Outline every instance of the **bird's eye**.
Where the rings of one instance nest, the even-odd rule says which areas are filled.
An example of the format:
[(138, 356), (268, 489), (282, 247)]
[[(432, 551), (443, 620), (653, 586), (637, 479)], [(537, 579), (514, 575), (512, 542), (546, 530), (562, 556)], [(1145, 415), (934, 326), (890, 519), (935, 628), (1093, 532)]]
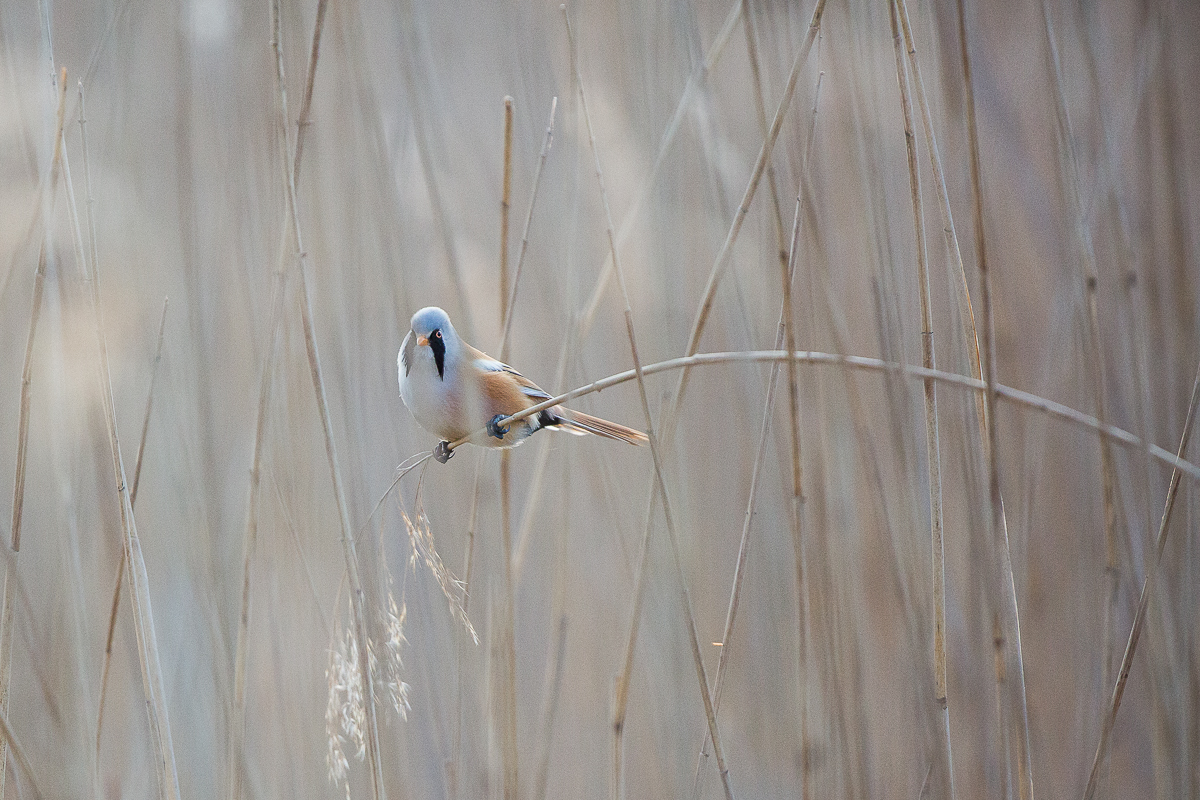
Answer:
[(441, 339), (442, 337), (440, 330), (435, 330), (432, 335), (436, 338)]

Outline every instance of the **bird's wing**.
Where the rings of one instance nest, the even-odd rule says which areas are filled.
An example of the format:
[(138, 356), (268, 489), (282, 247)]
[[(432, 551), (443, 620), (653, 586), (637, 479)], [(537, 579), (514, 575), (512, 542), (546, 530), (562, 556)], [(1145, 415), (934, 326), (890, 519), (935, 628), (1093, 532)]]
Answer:
[(400, 353), (400, 363), (402, 367), (404, 376), (409, 376), (414, 359), (414, 353), (416, 346), (416, 336), (410, 331), (404, 339)]
[[(549, 399), (550, 395), (510, 366), (490, 357), (474, 348), (469, 349), (474, 358), (474, 364), (482, 373), (485, 386), (491, 385), (499, 387), (506, 383), (516, 384), (510, 388), (519, 390), (522, 394), (537, 401)], [(498, 389), (493, 391), (502, 391)]]

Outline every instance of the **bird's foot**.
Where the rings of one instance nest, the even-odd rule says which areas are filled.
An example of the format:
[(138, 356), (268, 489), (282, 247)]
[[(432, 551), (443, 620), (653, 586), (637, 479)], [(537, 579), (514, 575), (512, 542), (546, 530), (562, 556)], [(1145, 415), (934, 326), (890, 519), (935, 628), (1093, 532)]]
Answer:
[(487, 423), (486, 428), (487, 433), (496, 438), (502, 440), (508, 432), (508, 428), (499, 426), (499, 422), (506, 417), (501, 414), (497, 414)]
[(450, 449), (448, 441), (441, 441), (433, 450), (433, 457), (440, 463), (445, 464), (453, 455), (453, 450)]

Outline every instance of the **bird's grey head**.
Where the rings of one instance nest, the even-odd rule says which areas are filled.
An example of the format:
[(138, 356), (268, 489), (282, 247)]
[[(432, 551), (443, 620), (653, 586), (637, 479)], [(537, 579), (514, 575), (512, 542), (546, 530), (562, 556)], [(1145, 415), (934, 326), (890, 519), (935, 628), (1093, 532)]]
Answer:
[(440, 308), (431, 306), (421, 309), (413, 315), (411, 322), (411, 332), (406, 339), (401, 355), (401, 362), (405, 375), (409, 374), (417, 356), (418, 347), (427, 346), (432, 355), (439, 378), (444, 379), (447, 355), (453, 360), (458, 351), (457, 336), (446, 312)]
[(421, 309), (414, 314), (411, 320), (411, 329), (417, 336), (429, 338), (436, 331), (441, 331), (444, 336), (454, 330), (448, 316), (444, 310), (435, 306), (429, 306)]

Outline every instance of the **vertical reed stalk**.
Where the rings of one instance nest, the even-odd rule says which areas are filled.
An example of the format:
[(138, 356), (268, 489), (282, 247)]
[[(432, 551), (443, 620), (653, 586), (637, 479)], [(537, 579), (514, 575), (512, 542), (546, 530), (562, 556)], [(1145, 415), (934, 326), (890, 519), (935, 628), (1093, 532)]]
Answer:
[[(1084, 800), (1093, 800), (1102, 766), (1109, 748), (1113, 728), (1132, 665), (1133, 658), (1145, 620), (1149, 599), (1154, 589), (1157, 572), (1162, 558), (1172, 513), (1182, 475), (1177, 467), (1172, 472), (1163, 512), (1156, 539), (1153, 562), (1147, 563), (1137, 606), (1112, 694), (1103, 716), (1099, 740), (1084, 794)], [(1177, 456), (1180, 460), (1185, 458), (1200, 397), (1200, 364), (1198, 364)]]
[[(504, 605), (500, 635), (502, 646), (501, 670), (503, 678), (500, 690), (504, 787), (504, 800), (516, 800), (519, 794), (516, 685), (515, 628), (515, 609), (512, 568), (510, 452), (506, 450), (500, 454), (500, 471), (501, 547), (503, 563)], [(509, 213), (511, 205), (513, 98), (504, 97), (503, 185), (502, 189), (499, 272), (499, 318), (502, 331), (507, 332), (512, 309), (509, 305), (508, 268)], [(506, 360), (507, 337), (502, 333), (501, 362)]]
[[(654, 185), (694, 97), (707, 75), (717, 63), (741, 14), (743, 0), (735, 0), (721, 28), (712, 43), (704, 60), (691, 74), (673, 114), (662, 135), (654, 163), (618, 228), (616, 240), (619, 249), (627, 237)], [(605, 260), (589, 297), (573, 328), (575, 335), (566, 337), (560, 352), (558, 367), (559, 383), (565, 374), (567, 359), (572, 342), (582, 340), (590, 330), (600, 303), (612, 274), (611, 254), (606, 252)], [(539, 453), (534, 469), (518, 539), (516, 567), (515, 575), (519, 576), (524, 547), (532, 522), (532, 511), (538, 502), (549, 451), (543, 448)]]
[[(261, 461), (267, 426), (275, 361), (282, 324), (286, 282), (286, 227), (281, 232), (280, 243), (272, 285), (271, 309), (256, 412), (255, 436), (252, 454), (245, 529), (243, 539), (242, 586), (234, 667), (234, 698), (227, 753), (228, 786), (227, 793), (228, 800), (242, 800), (244, 778), (245, 697), (251, 591), (251, 570), (257, 539), (259, 489), (261, 478)], [(293, 188), (299, 185), (304, 141), (310, 114), (313, 91), (327, 4), (327, 0), (318, 0), (317, 10), (309, 59), (305, 91), (297, 127), (295, 151), (289, 171)], [(284, 157), (287, 170), (286, 118), (285, 114)]]
[[(639, 188), (638, 193), (623, 218), (617, 232), (616, 240), (619, 249), (632, 230), (642, 208), (655, 185), (659, 174), (693, 99), (720, 58), (742, 12), (744, 0), (734, 0), (722, 26), (712, 43), (704, 59), (691, 73), (670, 120), (664, 129), (654, 163)], [(590, 329), (613, 272), (612, 256), (606, 252), (604, 263), (578, 321), (579, 339), (583, 339)]]
[(374, 681), (366, 619), (365, 595), (359, 571), (354, 535), (345, 498), (314, 327), (311, 297), (304, 268), (306, 257), (300, 227), (293, 165), (289, 165), (290, 141), (279, 0), (271, 0), (272, 38), (279, 109), (279, 130), (280, 148), (287, 201), (287, 212), (302, 297), (301, 309), (305, 343), (318, 411), (321, 421), (331, 481), (338, 509), (342, 532), (342, 542), (350, 591), (351, 606), (362, 687), (362, 696), (367, 726), (366, 736), (367, 753), (372, 779), (372, 794), (375, 800), (381, 800), (385, 796), (374, 693)]
[(24, 776), (34, 797), (38, 800), (45, 796), (40, 789), (40, 782), (37, 780), (31, 764), (23, 748), (16, 737), (8, 721), (5, 713), (0, 712), (0, 736), (5, 746), (11, 748), (15, 763)]
[[(99, 769), (99, 757), (104, 714), (107, 695), (107, 683), (110, 665), (121, 590), (126, 563), (125, 551), (122, 547), (112, 598), (101, 679), (95, 741), (95, 756), (97, 773)], [(144, 452), (164, 337), (168, 301), (165, 297), (163, 306), (155, 354), (152, 364), (150, 380), (135, 468), (130, 500), (132, 508), (136, 509), (136, 503)], [(95, 264), (94, 226), (90, 226), (93, 239), (92, 260)], [(84, 155), (85, 173), (88, 162), (86, 150)], [(88, 202), (90, 207), (91, 199), (89, 195)]]
[[(711, 696), (681, 560), (671, 506), (664, 477), (658, 443), (653, 424), (633, 322), (630, 298), (617, 252), (614, 226), (603, 179), (603, 171), (586, 100), (586, 95), (577, 62), (572, 64), (578, 87), (582, 113), (594, 159), (596, 176), (602, 205), (605, 211), (606, 231), (614, 268), (625, 304), (624, 317), (645, 420), (657, 487), (661, 499), (686, 620), (698, 682), (719, 771), (727, 800), (732, 800), (733, 796), (728, 769), (725, 762)], [(564, 5), (563, 12), (568, 38), (574, 40), (569, 16)], [(576, 51), (572, 40), (571, 51)]]
[[(98, 372), (120, 507), (132, 608), (150, 731), (155, 744), (155, 761), (160, 797), (166, 800), (176, 800), (180, 795), (179, 785), (149, 590), (149, 580), (141, 549), (116, 426), (115, 407), (100, 295), (100, 279), (99, 262), (96, 258), (89, 169), (85, 158), (85, 183), (88, 200), (86, 204), (92, 247), (91, 299), (99, 357)], [(86, 135), (84, 97), (80, 86), (81, 145), (84, 153), (88, 152)]]
[[(992, 515), (993, 535), (1004, 526), (997, 453), (998, 437), (995, 421), (995, 386), (997, 382), (995, 328), (991, 295), (991, 274), (987, 257), (986, 234), (983, 211), (982, 182), (973, 78), (963, 0), (956, 0), (959, 29), (960, 57), (963, 69), (964, 92), (969, 154), (969, 172), (971, 189), (976, 261), (980, 275), (980, 287), (983, 323), (983, 350), (987, 366), (986, 379), (989, 389), (984, 395), (986, 428), (985, 449), (988, 455), (989, 503)], [(1005, 697), (1007, 671), (1005, 667), (1005, 635), (998, 611), (993, 614), (993, 656), (998, 720), (999, 720), (1002, 786), (1006, 797), (1009, 789), (1009, 715)]]
[[(943, 537), (941, 469), (936, 389), (933, 379), (923, 381), (931, 534), (935, 697), (939, 727), (937, 758), (942, 785), (942, 796), (953, 799), (954, 795), (953, 768), (949, 730), (949, 716), (945, 640), (945, 571)], [(923, 368), (936, 370), (936, 362), (921, 189), (911, 99), (898, 18), (900, 0), (888, 3), (904, 126), (916, 239), (917, 273), (920, 306)]]
[[(820, 29), (820, 23), (826, 0), (817, 0), (807, 31), (806, 37), (793, 62), (783, 94), (778, 104), (769, 130), (760, 149), (751, 176), (725, 240), (715, 260), (694, 319), (685, 356), (691, 356), (698, 352), (701, 338), (714, 302), (717, 287), (729, 262), (732, 251), (781, 129), (795, 91), (799, 75)], [(676, 410), (682, 402), (690, 369), (683, 368), (674, 395), (672, 411), (667, 414), (663, 427), (665, 438), (670, 439)]]
[[(23, 365), (18, 420), (18, 436), (10, 534), (11, 557), (6, 559), (5, 570), (3, 608), (0, 614), (0, 716), (8, 712), (17, 581), (17, 567), (20, 548), (26, 471), (34, 344), (42, 303), (53, 209), (57, 195), (58, 174), (63, 153), (62, 147), (66, 85), (66, 68), (58, 75), (56, 125), (49, 182), (50, 199), (48, 205), (39, 192), (44, 233), (35, 274), (32, 304)], [(0, 798), (3, 798), (7, 742), (0, 742)]]

